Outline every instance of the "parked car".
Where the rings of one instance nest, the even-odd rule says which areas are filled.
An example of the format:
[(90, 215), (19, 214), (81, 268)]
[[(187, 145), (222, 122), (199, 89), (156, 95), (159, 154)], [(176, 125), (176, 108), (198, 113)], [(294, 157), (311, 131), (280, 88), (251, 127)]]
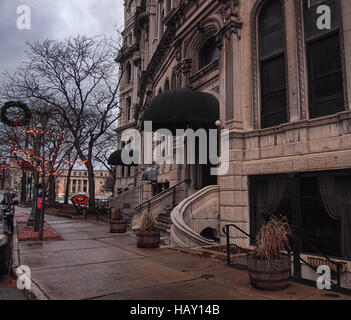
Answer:
[(6, 221), (5, 223), (4, 214), (0, 212), (0, 275), (6, 274), (9, 272), (11, 265), (11, 258), (12, 238), (12, 234), (8, 229)]
[(12, 241), (13, 225), (15, 210), (15, 206), (19, 202), (13, 200), (16, 195), (8, 191), (0, 191), (0, 274), (5, 274), (9, 272), (11, 265), (11, 257)]
[(13, 232), (13, 223), (15, 212), (15, 206), (18, 205), (18, 201), (13, 200), (16, 196), (16, 194), (12, 192), (2, 190), (4, 191), (0, 191), (0, 210), (2, 214), (3, 212), (5, 223), (7, 224), (8, 228), (11, 233)]

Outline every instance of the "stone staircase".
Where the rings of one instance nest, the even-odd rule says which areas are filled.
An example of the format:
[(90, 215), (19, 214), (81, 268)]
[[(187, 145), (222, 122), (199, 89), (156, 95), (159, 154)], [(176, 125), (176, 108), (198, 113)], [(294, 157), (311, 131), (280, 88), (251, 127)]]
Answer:
[(160, 240), (162, 245), (169, 245), (170, 243), (170, 231), (172, 223), (170, 216), (171, 213), (173, 209), (173, 206), (169, 205), (171, 206), (166, 207), (164, 211), (158, 214), (157, 218), (156, 216), (157, 228), (160, 230), (161, 234), (161, 238)]

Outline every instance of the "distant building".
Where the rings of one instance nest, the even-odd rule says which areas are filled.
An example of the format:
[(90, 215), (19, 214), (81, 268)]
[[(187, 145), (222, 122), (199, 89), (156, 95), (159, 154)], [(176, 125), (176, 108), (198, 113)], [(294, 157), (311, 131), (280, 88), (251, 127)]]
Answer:
[[(72, 196), (76, 194), (84, 194), (88, 195), (89, 193), (88, 170), (72, 170), (70, 179), (69, 184), (69, 196)], [(112, 195), (111, 191), (107, 191), (106, 185), (106, 181), (109, 176), (109, 172), (106, 170), (94, 170), (95, 180), (95, 190), (96, 198), (106, 198)], [(68, 170), (64, 170), (57, 176), (56, 180), (57, 200), (63, 199), (67, 183), (67, 178)]]

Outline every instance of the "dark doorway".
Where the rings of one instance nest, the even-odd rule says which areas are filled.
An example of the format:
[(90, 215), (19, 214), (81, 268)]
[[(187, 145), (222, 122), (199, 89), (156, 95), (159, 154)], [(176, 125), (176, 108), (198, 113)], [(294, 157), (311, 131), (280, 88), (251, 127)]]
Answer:
[(217, 242), (219, 242), (220, 238), (219, 237), (218, 231), (212, 228), (208, 227), (207, 226), (200, 234), (200, 235), (207, 239), (213, 240)]

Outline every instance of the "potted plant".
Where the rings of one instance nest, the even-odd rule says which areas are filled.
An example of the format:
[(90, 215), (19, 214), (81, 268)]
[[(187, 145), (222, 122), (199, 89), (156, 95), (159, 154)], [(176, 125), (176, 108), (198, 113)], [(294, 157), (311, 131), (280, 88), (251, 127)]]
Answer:
[(266, 290), (278, 290), (287, 288), (289, 285), (289, 281), (291, 274), (291, 258), (289, 254), (283, 254), (282, 251), (289, 248), (288, 237), (291, 233), (290, 225), (285, 217), (279, 217), (271, 216), (269, 220), (263, 224), (262, 228), (256, 237), (256, 248), (253, 254), (249, 257), (248, 264), (248, 268), (250, 283), (253, 287)]
[(127, 219), (124, 217), (123, 212), (120, 207), (112, 207), (111, 210), (110, 228), (110, 232), (113, 233), (125, 233), (127, 230)]
[(136, 231), (137, 239), (137, 247), (142, 248), (154, 248), (159, 247), (160, 239), (160, 231), (156, 228), (156, 224), (154, 219), (150, 213), (144, 213), (142, 217), (141, 224), (141, 228)]

